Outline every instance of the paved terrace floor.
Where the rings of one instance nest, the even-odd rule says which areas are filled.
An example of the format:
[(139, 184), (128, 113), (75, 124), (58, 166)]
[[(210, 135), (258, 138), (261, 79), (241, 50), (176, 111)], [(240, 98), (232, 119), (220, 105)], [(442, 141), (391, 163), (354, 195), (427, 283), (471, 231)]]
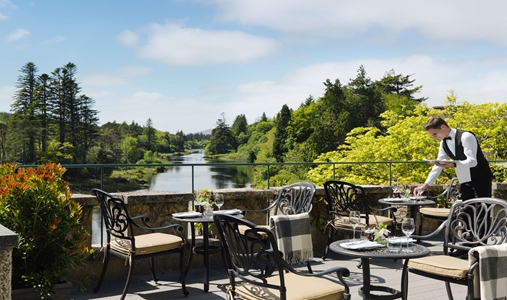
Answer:
[[(175, 282), (178, 277), (178, 273), (166, 274), (160, 274), (158, 284), (153, 283), (150, 276), (133, 277), (126, 299), (131, 300), (192, 299), (225, 299), (225, 288), (228, 283), (224, 267), (211, 267), (210, 272), (210, 291), (204, 294), (202, 281), (203, 275), (203, 269), (191, 270), (187, 277), (187, 288), (190, 294), (185, 298), (182, 292), (180, 283)], [(346, 278), (350, 288), (352, 299), (362, 299), (358, 294), (358, 290), (362, 285), (362, 270), (357, 267), (358, 259), (343, 256), (330, 252), (328, 259), (323, 262), (321, 258), (322, 253), (316, 253), (312, 268), (316, 271), (336, 266), (346, 266), (351, 272), (350, 277)], [(371, 273), (371, 281), (377, 285), (385, 285), (399, 290), (401, 281), (402, 265), (401, 261), (382, 259), (372, 259), (370, 263)], [(408, 300), (428, 299), (436, 300), (441, 299), (447, 299), (447, 296), (444, 283), (409, 273), (409, 289)], [(80, 300), (98, 299), (103, 300), (117, 300), (122, 293), (125, 279), (104, 282), (102, 288), (98, 293), (93, 293), (92, 287), (84, 293), (71, 292), (71, 299)], [(452, 284), (454, 299), (465, 299), (466, 287)], [(433, 241), (429, 243), (422, 243), (434, 253), (442, 250), (442, 241)]]

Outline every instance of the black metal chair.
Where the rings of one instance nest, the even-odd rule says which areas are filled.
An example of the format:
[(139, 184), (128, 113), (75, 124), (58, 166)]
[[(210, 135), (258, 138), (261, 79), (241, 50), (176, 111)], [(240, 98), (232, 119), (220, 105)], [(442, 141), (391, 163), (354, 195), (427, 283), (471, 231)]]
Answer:
[[(478, 262), (470, 261), (470, 255), (473, 251), (474, 247), (505, 244), (507, 237), (507, 201), (493, 198), (477, 198), (464, 201), (456, 201), (451, 208), (447, 220), (438, 227), (433, 233), (423, 236), (414, 236), (414, 238), (429, 239), (444, 231), (443, 254), (411, 259), (404, 266), (403, 273), (407, 274), (406, 269), (413, 273), (445, 282), (448, 298), (453, 299), (450, 283), (466, 285), (468, 290), (467, 299), (474, 300), (474, 280), (479, 279), (475, 277), (474, 272), (479, 266)], [(451, 255), (457, 251), (468, 251), (472, 249), (468, 254), (468, 260)], [(402, 279), (405, 286), (404, 291), (408, 294), (408, 275)], [(503, 269), (505, 265), (497, 265)]]
[[(92, 192), (96, 197), (100, 205), (107, 237), (106, 243), (104, 244), (105, 258), (103, 268), (97, 285), (94, 289), (94, 293), (100, 290), (109, 263), (110, 255), (114, 255), (125, 259), (129, 261), (129, 268), (126, 283), (120, 299), (124, 299), (128, 289), (134, 265), (136, 259), (145, 258), (150, 258), (151, 262), (151, 269), (153, 280), (157, 283), (155, 272), (154, 257), (169, 254), (179, 254), (179, 265), (180, 279), (184, 296), (188, 295), (183, 274), (183, 258), (185, 241), (182, 236), (183, 228), (178, 224), (173, 224), (161, 227), (151, 227), (148, 225), (149, 219), (145, 216), (130, 217), (126, 206), (123, 200), (99, 189), (93, 189)], [(179, 235), (164, 233), (169, 230), (173, 230)], [(142, 234), (135, 234), (134, 229), (144, 232)], [(140, 221), (142, 225), (136, 222)]]
[(450, 183), (444, 191), (440, 194), (436, 196), (429, 196), (426, 198), (438, 201), (438, 199), (443, 199), (443, 205), (440, 207), (421, 207), (419, 210), (420, 220), (417, 232), (418, 236), (422, 234), (423, 222), (425, 218), (429, 219), (433, 219), (437, 220), (441, 222), (445, 221), (448, 217), (452, 204), (457, 200), (461, 199), (460, 188), (459, 182), (457, 178), (452, 178)]
[(271, 215), (285, 214), (283, 215), (297, 214), (311, 211), (312, 207), (312, 202), (316, 189), (315, 184), (308, 182), (298, 182), (281, 188), (275, 201), (265, 208), (257, 210), (244, 210), (242, 211), (245, 217), (247, 213), (266, 213), (267, 219), (268, 221)]
[[(346, 182), (337, 180), (331, 180), (324, 183), (324, 186), (328, 208), (328, 220), (327, 224), (328, 238), (323, 258), (325, 260), (328, 254), (329, 246), (334, 240), (334, 232), (338, 230), (353, 231), (353, 226), (349, 222), (349, 211), (360, 211), (361, 215), (360, 224), (355, 228), (359, 230), (370, 227), (375, 227), (381, 222), (392, 229), (396, 227), (396, 219), (393, 213), (397, 210), (393, 206), (381, 209), (374, 208), (369, 205), (366, 198), (366, 194), (363, 187)], [(384, 212), (387, 212), (388, 216), (379, 215)]]
[[(350, 299), (349, 288), (343, 278), (349, 275), (349, 269), (341, 267), (337, 267), (312, 273), (302, 272), (295, 269), (284, 260), (279, 251), (273, 233), (268, 229), (230, 215), (220, 214), (214, 214), (214, 220), (224, 251), (226, 265), (230, 284), (227, 288), (227, 299), (264, 299), (298, 300), (309, 299)], [(335, 273), (337, 278), (324, 275)], [(247, 228), (241, 231), (239, 226)]]
[[(267, 217), (267, 222), (269, 225), (270, 216), (275, 215), (293, 215), (312, 211), (312, 203), (316, 190), (315, 185), (309, 182), (298, 182), (281, 188), (275, 201), (267, 207), (257, 210), (243, 210), (242, 212), (245, 218), (247, 213), (265, 213)], [(274, 229), (267, 225), (257, 225), (269, 229)], [(308, 269), (311, 273), (311, 266), (310, 262), (307, 262)], [(240, 226), (240, 230), (246, 230), (248, 226)]]

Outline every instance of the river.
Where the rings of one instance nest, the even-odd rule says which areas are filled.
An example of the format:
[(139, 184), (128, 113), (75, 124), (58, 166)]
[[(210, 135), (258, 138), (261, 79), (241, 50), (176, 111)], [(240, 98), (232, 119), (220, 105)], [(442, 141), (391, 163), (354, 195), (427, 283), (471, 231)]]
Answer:
[[(194, 166), (194, 189), (214, 189), (237, 188), (242, 188), (250, 186), (252, 175), (252, 166)], [(165, 173), (160, 173), (153, 177), (150, 184), (149, 191), (165, 191), (192, 192), (192, 167), (183, 165), (194, 164), (218, 162), (204, 157), (203, 150), (199, 150), (195, 153), (181, 156), (176, 156), (171, 158), (171, 162), (180, 164), (183, 166), (166, 167)], [(235, 163), (233, 162), (227, 161), (227, 163)]]

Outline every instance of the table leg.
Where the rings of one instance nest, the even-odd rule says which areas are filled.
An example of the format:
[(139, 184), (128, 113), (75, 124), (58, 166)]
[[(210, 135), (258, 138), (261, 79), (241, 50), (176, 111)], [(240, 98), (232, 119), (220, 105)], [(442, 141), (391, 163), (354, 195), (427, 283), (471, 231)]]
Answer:
[(401, 282), (401, 288), (402, 300), (406, 300), (408, 296), (408, 271), (407, 267), (409, 259), (405, 259), (404, 265), (403, 266)]
[[(363, 299), (367, 300), (370, 299), (370, 269), (369, 258), (361, 258), (362, 269), (363, 273), (363, 282), (362, 293)], [(361, 291), (359, 294), (361, 295)]]
[(204, 291), (208, 293), (209, 287), (209, 242), (208, 225), (207, 223), (203, 223), (203, 234), (204, 254), (203, 252), (204, 260), (205, 273), (204, 280)]
[(191, 243), (189, 259), (183, 275), (184, 278), (186, 278), (192, 262), (195, 249), (195, 230), (194, 223), (192, 222), (190, 223), (191, 227)]

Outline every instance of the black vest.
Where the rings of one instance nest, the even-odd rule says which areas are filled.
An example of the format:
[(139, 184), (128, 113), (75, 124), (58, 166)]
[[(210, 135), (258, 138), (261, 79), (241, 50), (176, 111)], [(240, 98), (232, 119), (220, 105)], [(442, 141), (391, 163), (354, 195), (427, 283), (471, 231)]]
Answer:
[[(476, 138), (477, 146), (477, 166), (470, 168), (471, 178), (472, 181), (476, 182), (491, 181), (492, 177), (492, 173), (488, 162), (485, 157)], [(444, 150), (448, 156), (454, 160), (466, 160), (466, 156), (464, 153), (464, 148), (462, 144), (461, 137), (464, 131), (462, 130), (457, 130), (455, 138), (455, 148), (456, 156), (451, 152), (445, 141), (442, 144)], [(472, 134), (475, 136), (474, 134), (470, 132)]]

